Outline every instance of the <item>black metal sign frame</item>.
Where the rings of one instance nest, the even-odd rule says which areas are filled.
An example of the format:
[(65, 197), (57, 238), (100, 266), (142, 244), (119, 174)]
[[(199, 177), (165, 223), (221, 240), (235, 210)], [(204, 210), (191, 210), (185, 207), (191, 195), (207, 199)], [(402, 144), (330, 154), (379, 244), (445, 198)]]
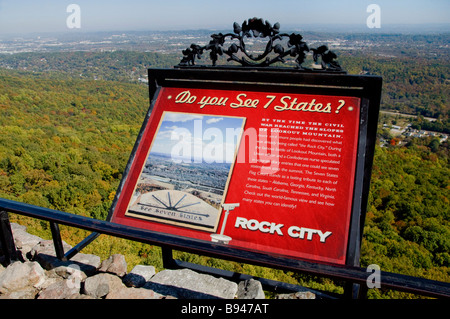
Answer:
[[(289, 92), (341, 96), (350, 96), (360, 98), (360, 106), (359, 133), (353, 202), (346, 260), (345, 264), (350, 267), (359, 266), (360, 248), (367, 204), (375, 143), (380, 100), (382, 79), (377, 76), (361, 76), (341, 74), (332, 74), (301, 72), (285, 69), (243, 70), (239, 68), (227, 67), (219, 68), (192, 67), (194, 68), (164, 69), (149, 69), (149, 88), (151, 105), (136, 143), (114, 201), (107, 220), (111, 220), (125, 183), (142, 137), (143, 131), (147, 125), (159, 92), (162, 87), (172, 87), (214, 89), (232, 89), (275, 92)], [(164, 253), (166, 265), (176, 265), (172, 259), (170, 249)], [(265, 258), (256, 261), (253, 257), (247, 263), (265, 264)], [(288, 264), (290, 257), (277, 256), (279, 260), (285, 259)], [(220, 254), (215, 257), (227, 258), (226, 254)], [(177, 245), (177, 250), (183, 250), (183, 245)], [(245, 251), (241, 251), (242, 257), (245, 261)], [(221, 244), (210, 243), (211, 246), (216, 246)], [(208, 251), (206, 255), (215, 255)], [(181, 242), (189, 239), (184, 238)]]

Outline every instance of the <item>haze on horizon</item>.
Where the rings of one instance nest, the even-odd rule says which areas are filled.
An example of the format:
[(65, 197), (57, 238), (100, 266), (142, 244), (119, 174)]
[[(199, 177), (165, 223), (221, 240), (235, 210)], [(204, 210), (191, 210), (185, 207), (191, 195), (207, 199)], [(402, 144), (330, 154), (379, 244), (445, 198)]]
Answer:
[[(331, 0), (313, 1), (283, 0), (274, 1), (260, 0), (255, 6), (254, 2), (232, 0), (224, 1), (206, 0), (188, 1), (174, 0), (170, 1), (140, 0), (119, 1), (115, 0), (99, 0), (95, 1), (81, 0), (0, 0), (0, 34), (34, 33), (43, 32), (85, 32), (108, 31), (154, 31), (177, 30), (214, 29), (230, 30), (234, 21), (240, 23), (252, 17), (262, 18), (272, 23), (279, 22), (283, 29), (294, 28), (309, 31), (327, 31), (388, 32), (399, 30), (446, 32), (450, 32), (450, 0), (432, 0), (428, 1), (414, 0), (347, 0), (335, 1)], [(376, 4), (380, 7), (381, 28), (368, 28), (366, 21), (370, 14), (367, 9), (370, 4)], [(69, 28), (66, 21), (73, 11), (67, 11), (70, 4), (78, 5), (80, 12), (80, 28)]]

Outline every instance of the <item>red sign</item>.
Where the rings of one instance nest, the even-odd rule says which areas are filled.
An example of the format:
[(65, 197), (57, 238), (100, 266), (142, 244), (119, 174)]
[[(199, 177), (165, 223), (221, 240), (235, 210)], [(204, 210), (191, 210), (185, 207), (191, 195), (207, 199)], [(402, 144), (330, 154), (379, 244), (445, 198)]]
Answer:
[(352, 206), (360, 116), (360, 99), (354, 97), (268, 92), (162, 87), (158, 95), (147, 123), (111, 218), (112, 222), (180, 236), (228, 244), (239, 249), (251, 250), (330, 263), (345, 264)]

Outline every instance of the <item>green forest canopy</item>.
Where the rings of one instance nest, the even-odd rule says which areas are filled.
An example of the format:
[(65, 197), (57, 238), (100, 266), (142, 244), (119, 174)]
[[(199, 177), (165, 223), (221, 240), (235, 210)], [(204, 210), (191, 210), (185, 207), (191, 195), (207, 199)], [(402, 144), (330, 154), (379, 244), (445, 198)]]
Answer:
[[(126, 72), (116, 78), (108, 63), (99, 63), (99, 73), (110, 80), (96, 80), (63, 73), (21, 71), (0, 69), (0, 188), (0, 197), (11, 199), (100, 219), (105, 219), (148, 106), (148, 88), (127, 78)], [(448, 143), (437, 144), (428, 139), (412, 139), (400, 146), (378, 147), (376, 149), (367, 217), (364, 232), (361, 261), (362, 267), (376, 263), (384, 270), (449, 282), (450, 260), (449, 187), (450, 173), (448, 158)], [(407, 63), (390, 64), (383, 60), (364, 64), (371, 72), (385, 75), (384, 96), (388, 95), (388, 103), (402, 103), (403, 99), (422, 101), (420, 105), (427, 105), (428, 101), (434, 101), (433, 115), (448, 118), (448, 94), (442, 94), (448, 86), (446, 76), (436, 74), (439, 65), (425, 66), (412, 83), (385, 74), (396, 72), (388, 68), (407, 68)], [(196, 262), (210, 263), (214, 266), (261, 276), (333, 290), (339, 290), (333, 282), (296, 274), (278, 272), (183, 254), (179, 257)], [(121, 245), (121, 252), (127, 252), (130, 263), (154, 263), (158, 255), (153, 248), (137, 243), (118, 244), (116, 239), (107, 239), (110, 249), (115, 245)], [(74, 245), (83, 238), (84, 233), (65, 228), (66, 236), (62, 238)], [(397, 96), (408, 89), (416, 80), (424, 89), (408, 96)], [(363, 62), (363, 57), (352, 59), (348, 56), (348, 64), (355, 73)], [(401, 293), (370, 291), (372, 297), (402, 297)], [(32, 227), (38, 231), (47, 229), (43, 223), (34, 223)], [(129, 53), (132, 59), (136, 59), (136, 54)], [(92, 244), (93, 249), (104, 249)], [(105, 59), (111, 60), (111, 55), (105, 55)], [(103, 255), (112, 252), (102, 250)], [(395, 89), (389, 85), (399, 85)], [(149, 67), (144, 63), (141, 68)]]

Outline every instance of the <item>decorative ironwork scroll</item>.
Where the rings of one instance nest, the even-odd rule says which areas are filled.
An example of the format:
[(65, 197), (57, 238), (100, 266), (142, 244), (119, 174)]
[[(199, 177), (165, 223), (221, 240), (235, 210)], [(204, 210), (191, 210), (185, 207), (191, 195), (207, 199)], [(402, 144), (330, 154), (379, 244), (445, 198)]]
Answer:
[[(320, 62), (320, 70), (331, 71), (344, 71), (336, 60), (336, 54), (328, 49), (325, 45), (315, 48), (310, 49), (303, 39), (302, 35), (295, 33), (280, 33), (280, 24), (276, 22), (273, 26), (267, 21), (257, 18), (253, 18), (243, 22), (241, 26), (235, 21), (233, 25), (233, 33), (219, 33), (210, 35), (212, 39), (207, 45), (203, 46), (193, 44), (188, 48), (182, 51), (183, 57), (178, 66), (194, 66), (196, 59), (201, 59), (203, 52), (208, 51), (212, 62), (212, 66), (216, 66), (219, 56), (228, 55), (227, 61), (234, 61), (246, 67), (266, 67), (278, 62), (286, 62), (285, 58), (289, 56), (295, 59), (297, 69), (308, 69), (302, 66), (305, 61), (307, 51), (312, 51), (313, 55), (313, 59), (316, 64)], [(245, 41), (249, 39), (253, 40), (257, 38), (267, 38), (268, 40), (263, 52), (256, 55), (248, 51)], [(225, 44), (228, 39), (231, 43), (226, 48)]]

